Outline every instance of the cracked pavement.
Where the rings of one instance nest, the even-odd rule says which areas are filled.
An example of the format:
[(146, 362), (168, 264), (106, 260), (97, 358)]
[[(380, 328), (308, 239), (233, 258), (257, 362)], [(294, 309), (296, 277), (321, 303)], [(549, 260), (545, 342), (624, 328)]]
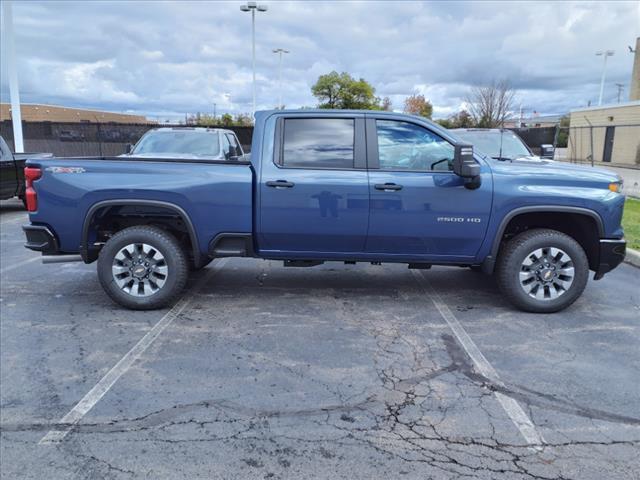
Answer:
[[(435, 268), (423, 273), (500, 376), (500, 383), (481, 375), (423, 288), (404, 265), (328, 264), (312, 268), (285, 268), (278, 262), (233, 258), (198, 292), (188, 306), (59, 444), (37, 444), (57, 423), (167, 311), (131, 312), (113, 305), (99, 287), (94, 265), (23, 263), (35, 255), (23, 249), (20, 227), (26, 216), (14, 202), (2, 202), (0, 321), (0, 474), (1, 478), (154, 478), (275, 479), (279, 478), (536, 479), (640, 479), (640, 270), (624, 265), (598, 282), (590, 281), (585, 293), (572, 308), (555, 315), (533, 315), (516, 311), (500, 297), (491, 278), (460, 268)], [(495, 391), (517, 401), (547, 442), (538, 449), (528, 445), (499, 403)], [(191, 286), (207, 272), (200, 272), (190, 282)]]

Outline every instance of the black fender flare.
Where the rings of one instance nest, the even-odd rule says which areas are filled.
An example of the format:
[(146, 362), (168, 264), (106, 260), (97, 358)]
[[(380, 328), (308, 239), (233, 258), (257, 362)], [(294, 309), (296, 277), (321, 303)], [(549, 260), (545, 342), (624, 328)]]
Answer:
[(89, 257), (88, 235), (91, 222), (96, 212), (101, 208), (115, 206), (149, 206), (166, 208), (176, 212), (185, 224), (187, 228), (191, 243), (195, 263), (198, 264), (201, 259), (201, 255), (199, 247), (197, 234), (193, 224), (187, 212), (181, 207), (173, 203), (153, 200), (127, 199), (119, 199), (117, 200), (107, 200), (98, 202), (92, 205), (88, 210), (84, 218), (80, 248), (80, 254), (85, 263), (89, 263), (94, 260)]
[(485, 273), (491, 273), (493, 272), (497, 256), (505, 229), (511, 220), (518, 215), (528, 213), (570, 213), (588, 216), (594, 220), (598, 230), (598, 234), (600, 238), (604, 238), (604, 228), (602, 219), (596, 211), (587, 208), (556, 205), (533, 205), (516, 208), (510, 211), (502, 218), (495, 235), (490, 252), (483, 262), (482, 268)]

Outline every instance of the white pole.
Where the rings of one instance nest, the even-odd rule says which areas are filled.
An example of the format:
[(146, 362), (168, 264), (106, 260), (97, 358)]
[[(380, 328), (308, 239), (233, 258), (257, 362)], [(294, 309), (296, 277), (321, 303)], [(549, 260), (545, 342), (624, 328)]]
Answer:
[(13, 35), (12, 0), (6, 0), (2, 2), (4, 8), (3, 17), (5, 39), (2, 43), (5, 45), (6, 65), (8, 71), (12, 121), (14, 141), (14, 151), (18, 153), (24, 153), (24, 149), (22, 127), (19, 90), (17, 71), (15, 59), (15, 55)]
[(602, 74), (601, 79), (600, 91), (598, 104), (599, 106), (602, 104), (604, 89), (605, 80), (606, 72), (607, 57), (606, 52), (603, 56), (604, 58)]
[(253, 88), (252, 86), (253, 94), (253, 111), (254, 117), (256, 110), (256, 81), (255, 58), (255, 8), (251, 8), (252, 20), (252, 59), (253, 81)]
[(278, 91), (279, 89), (278, 98), (278, 109), (282, 109), (282, 87), (281, 76), (282, 60), (283, 52), (281, 48), (279, 51), (279, 57), (278, 78)]
[(600, 91), (598, 105), (602, 105), (604, 91), (605, 79), (606, 75), (607, 57), (614, 55), (614, 51), (608, 50), (603, 51), (595, 53), (597, 56), (601, 55), (604, 57), (602, 74), (601, 78)]

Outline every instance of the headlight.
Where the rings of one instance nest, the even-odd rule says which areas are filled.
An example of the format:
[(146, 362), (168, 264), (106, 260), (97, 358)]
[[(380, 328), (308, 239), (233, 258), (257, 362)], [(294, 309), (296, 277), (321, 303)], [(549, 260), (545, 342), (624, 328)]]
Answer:
[(624, 181), (620, 180), (619, 181), (610, 183), (608, 187), (610, 191), (618, 193), (622, 193), (623, 187), (623, 182)]

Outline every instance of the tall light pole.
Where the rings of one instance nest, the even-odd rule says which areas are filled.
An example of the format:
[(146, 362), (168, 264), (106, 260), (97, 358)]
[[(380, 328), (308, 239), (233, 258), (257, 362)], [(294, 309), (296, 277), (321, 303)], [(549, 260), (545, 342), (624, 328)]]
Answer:
[(12, 1), (2, 1), (3, 13), (3, 18), (2, 41), (7, 70), (9, 78), (9, 84), (12, 122), (14, 142), (14, 151), (20, 153), (24, 153), (23, 135), (22, 131), (21, 110), (16, 61), (15, 55), (13, 31)]
[(256, 83), (255, 60), (255, 14), (256, 10), (262, 12), (267, 11), (267, 5), (259, 5), (255, 2), (251, 1), (246, 4), (240, 6), (240, 10), (244, 12), (251, 12), (252, 18), (252, 59), (253, 81), (253, 113), (255, 116), (256, 106)]
[(281, 48), (273, 49), (273, 53), (279, 54), (278, 77), (278, 109), (283, 108), (282, 101), (282, 84), (281, 80), (282, 60), (282, 55), (290, 53), (289, 51)]
[(601, 80), (599, 99), (598, 105), (601, 105), (603, 100), (604, 88), (606, 72), (607, 61), (607, 57), (614, 55), (614, 51), (610, 50), (600, 51), (596, 52), (595, 56), (603, 56), (604, 59)]

